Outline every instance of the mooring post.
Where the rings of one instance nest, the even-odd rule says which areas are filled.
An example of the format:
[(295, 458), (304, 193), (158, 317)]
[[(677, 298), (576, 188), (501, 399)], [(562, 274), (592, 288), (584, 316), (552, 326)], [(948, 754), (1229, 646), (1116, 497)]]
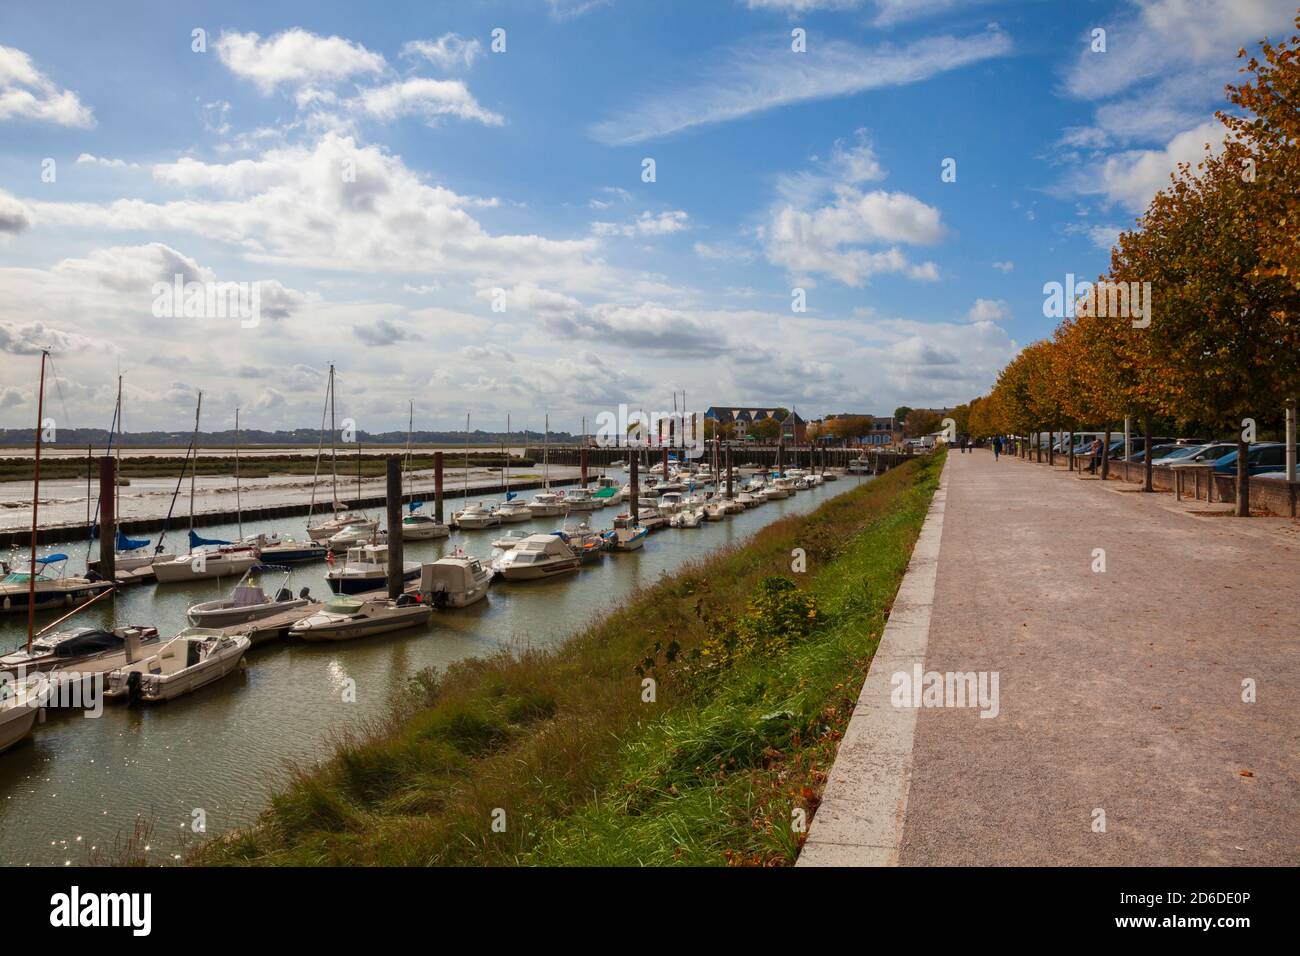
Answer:
[(588, 448), (584, 445), (580, 451), (580, 479), (582, 488), (586, 488), (588, 484)]
[(443, 452), (437, 450), (434, 454), (435, 500), (435, 517), (438, 523), (443, 523), (443, 504), (444, 495), (443, 468)]
[(661, 449), (662, 451), (663, 481), (668, 481), (668, 471), (669, 451), (667, 445)]
[(728, 442), (725, 447), (726, 488), (726, 496), (728, 500), (733, 499), (732, 455), (732, 451), (730, 442)]
[(99, 460), (100, 488), (100, 555), (99, 574), (106, 581), (115, 582), (116, 517), (114, 507), (116, 495), (116, 462), (112, 456), (102, 456)]
[(632, 527), (639, 527), (639, 482), (638, 477), (639, 463), (638, 456), (634, 453), (630, 460), (630, 506), (629, 511)]
[(404, 563), (402, 529), (402, 498), (401, 457), (396, 455), (386, 457), (386, 481), (388, 580), (388, 595), (390, 599), (396, 599), (404, 592)]

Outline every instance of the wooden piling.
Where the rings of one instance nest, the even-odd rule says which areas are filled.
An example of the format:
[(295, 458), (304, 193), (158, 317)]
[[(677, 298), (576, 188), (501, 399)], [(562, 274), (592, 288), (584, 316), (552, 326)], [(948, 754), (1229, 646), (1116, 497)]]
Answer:
[(630, 506), (629, 511), (632, 527), (639, 527), (639, 504), (638, 455), (634, 452), (630, 459)]
[(401, 457), (393, 455), (386, 458), (387, 523), (388, 587), (388, 597), (395, 600), (404, 592), (404, 562), (402, 528), (402, 486)]
[(733, 499), (732, 453), (731, 445), (729, 441), (725, 447), (726, 490), (726, 498), (729, 500)]
[(116, 462), (112, 456), (102, 456), (99, 460), (100, 492), (100, 518), (99, 522), (100, 552), (99, 574), (105, 580), (111, 582), (115, 581), (116, 517), (114, 508), (116, 496)]
[(580, 484), (582, 488), (586, 488), (588, 484), (588, 473), (589, 449), (584, 445), (580, 450)]
[(443, 452), (437, 450), (434, 454), (435, 500), (435, 519), (441, 524), (444, 520), (444, 509)]

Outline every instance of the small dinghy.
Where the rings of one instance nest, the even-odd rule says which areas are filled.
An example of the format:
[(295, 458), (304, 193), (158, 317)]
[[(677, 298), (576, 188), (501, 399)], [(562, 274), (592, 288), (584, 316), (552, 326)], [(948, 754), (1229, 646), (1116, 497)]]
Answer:
[(604, 532), (603, 536), (608, 543), (609, 551), (633, 551), (642, 548), (648, 533), (648, 529), (643, 527), (620, 527)]
[(410, 595), (403, 595), (395, 601), (386, 599), (366, 601), (344, 596), (334, 597), (315, 613), (293, 624), (288, 635), (308, 641), (338, 641), (425, 625), (431, 616), (434, 608)]
[(30, 734), (43, 709), (49, 702), (51, 687), (49, 679), (43, 674), (33, 674), (17, 680), (8, 675), (0, 676), (0, 753), (20, 742)]
[(493, 548), (504, 550), (509, 550), (513, 548), (528, 536), (521, 531), (511, 530), (491, 542)]
[(669, 525), (675, 528), (697, 528), (701, 526), (704, 520), (704, 510), (702, 507), (683, 510), (673, 515)]
[(461, 608), (480, 600), (486, 595), (494, 573), (490, 568), (484, 567), (479, 559), (468, 555), (458, 547), (454, 553), (422, 566), (421, 575), (421, 597), (427, 603), (437, 608)]
[[(309, 589), (304, 588), (296, 598), (286, 585), (292, 572), (289, 567), (272, 565), (257, 565), (245, 572), (228, 599), (199, 603), (188, 609), (187, 617), (192, 625), (215, 628), (226, 627), (259, 619), (307, 605), (310, 599)], [(283, 577), (271, 597), (253, 577), (267, 573), (283, 573)]]
[(251, 642), (247, 637), (226, 635), (220, 631), (206, 628), (188, 628), (160, 646), (153, 655), (114, 671), (109, 676), (105, 696), (109, 699), (123, 699), (156, 702), (171, 700), (196, 690), (232, 673), (240, 663)]

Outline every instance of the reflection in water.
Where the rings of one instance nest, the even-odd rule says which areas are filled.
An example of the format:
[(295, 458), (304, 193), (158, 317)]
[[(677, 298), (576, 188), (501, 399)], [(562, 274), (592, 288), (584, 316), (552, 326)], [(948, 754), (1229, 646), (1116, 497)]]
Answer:
[[(383, 712), (392, 696), (415, 670), (491, 653), (502, 647), (548, 646), (564, 639), (589, 620), (617, 605), (627, 593), (711, 549), (737, 543), (756, 529), (784, 515), (805, 511), (862, 480), (850, 478), (698, 528), (655, 532), (640, 552), (608, 555), (578, 573), (539, 582), (494, 583), (487, 599), (470, 608), (436, 614), (428, 627), (335, 644), (273, 643), (250, 650), (244, 670), (176, 701), (150, 706), (108, 705), (99, 719), (87, 719), (79, 713), (51, 713), (28, 742), (0, 755), (0, 865), (85, 863), (91, 846), (103, 850), (130, 835), (139, 814), (154, 822), (151, 856), (164, 863), (184, 845), (196, 810), (202, 810), (209, 836), (253, 821), (292, 763), (311, 763), (330, 755), (332, 738)], [(185, 611), (194, 603), (226, 596), (234, 580), (135, 586), (73, 620), (102, 626), (130, 622), (155, 625), (167, 637), (185, 626)], [(408, 559), (428, 561), (461, 543), (470, 554), (489, 558), (496, 529), (462, 533), (444, 541), (406, 542)], [(0, 617), (0, 651), (19, 645), (25, 636), (25, 617), (5, 614)], [(293, 590), (308, 585), (317, 597), (328, 595), (323, 562), (296, 571)], [(245, 534), (276, 530), (301, 534), (302, 517), (245, 523)], [(526, 532), (554, 530), (557, 521), (543, 518), (517, 527)], [(592, 526), (609, 526), (615, 508), (593, 514)], [(233, 538), (234, 526), (207, 529), (205, 536)], [(60, 548), (84, 561), (84, 544)], [(343, 693), (349, 679), (355, 682), (355, 696)]]

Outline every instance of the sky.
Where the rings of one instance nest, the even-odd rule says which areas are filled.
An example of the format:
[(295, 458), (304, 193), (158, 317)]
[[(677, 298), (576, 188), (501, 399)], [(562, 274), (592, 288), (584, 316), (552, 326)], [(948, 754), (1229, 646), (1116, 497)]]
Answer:
[[(128, 430), (189, 428), (198, 391), (204, 391), (204, 426), (269, 429), (318, 426), (328, 365), (336, 364), (338, 412), (369, 432), (404, 428), (413, 401), (417, 428), (514, 427), (572, 429), (620, 406), (667, 411), (683, 390), (687, 406), (785, 405), (808, 417), (837, 412), (888, 414), (898, 405), (946, 407), (987, 392), (1001, 367), (1024, 345), (1050, 334), (1056, 320), (1044, 317), (1044, 284), (1103, 273), (1116, 235), (1131, 225), (1177, 163), (1222, 143), (1223, 86), (1238, 76), (1237, 48), (1290, 34), (1297, 0), (503, 0), (390, 3), (363, 9), (345, 2), (88, 3), (7, 4), (0, 11), (0, 428), (32, 428), (40, 347), (53, 350), (47, 414), (65, 427), (108, 427), (120, 371)], [(259, 293), (257, 323), (160, 304), (158, 283), (246, 283)]]

